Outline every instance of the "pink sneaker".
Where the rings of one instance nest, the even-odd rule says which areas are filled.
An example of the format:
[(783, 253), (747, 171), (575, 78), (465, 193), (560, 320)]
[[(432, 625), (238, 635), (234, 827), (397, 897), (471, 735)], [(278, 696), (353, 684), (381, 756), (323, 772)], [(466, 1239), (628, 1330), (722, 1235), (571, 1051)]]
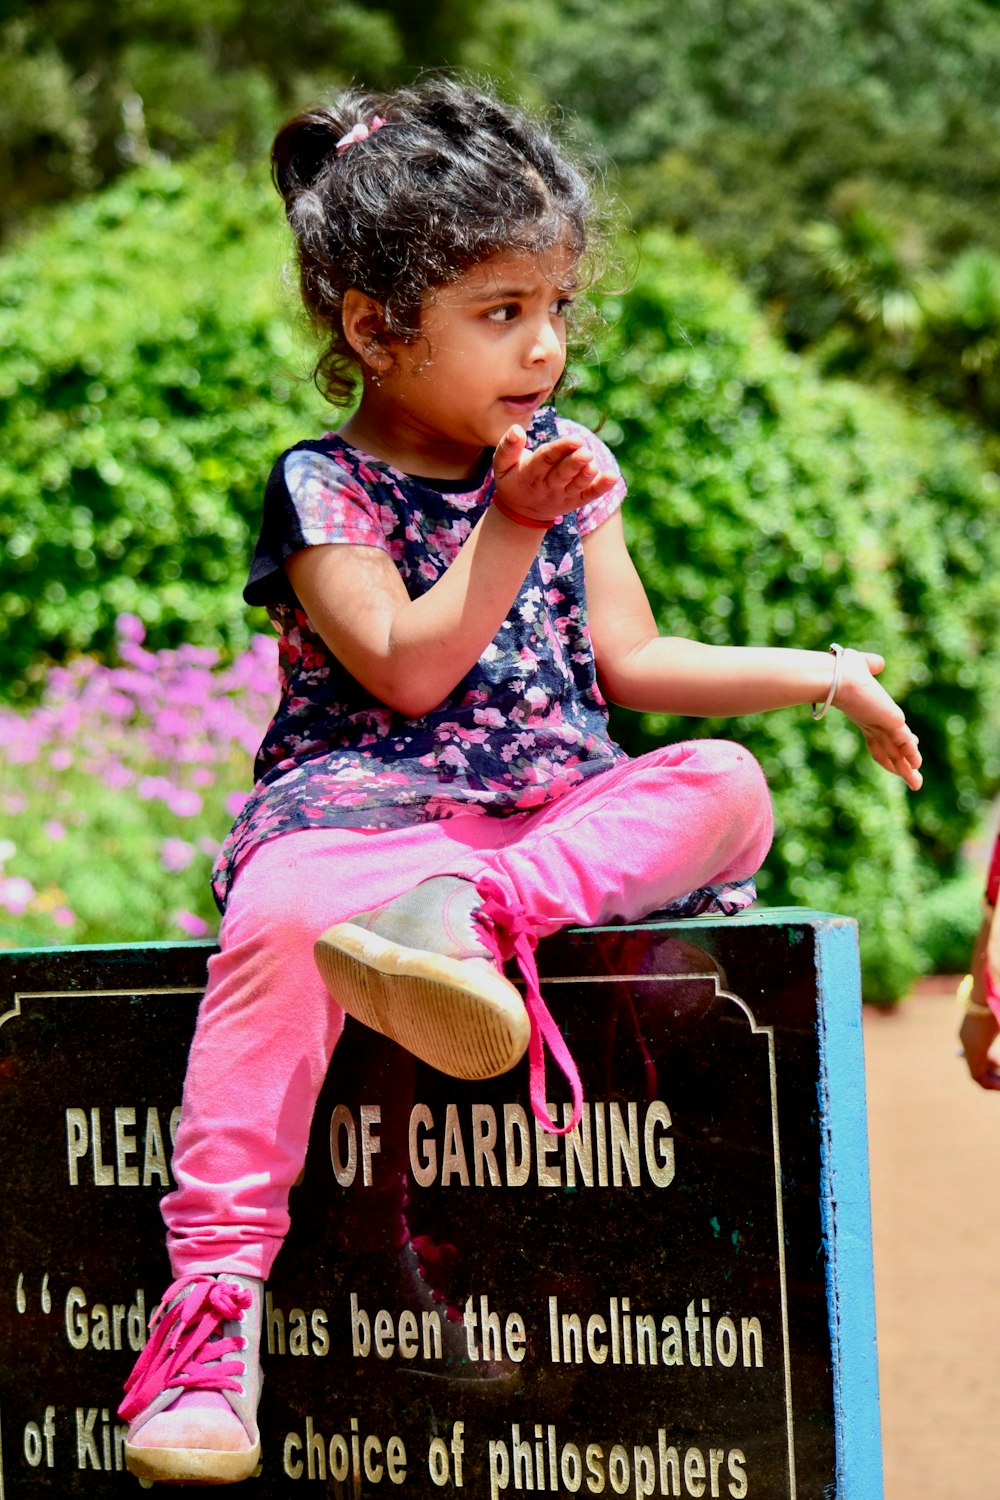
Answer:
[(483, 921), (483, 901), (472, 881), (449, 875), (429, 878), (398, 898), (327, 929), (315, 944), (316, 965), (332, 996), (357, 1020), (395, 1041), (418, 1058), (452, 1077), (483, 1080), (506, 1072), (515, 1066), (528, 1048), (531, 1024), (519, 991), (504, 975), (490, 925)]
[[(354, 1018), (394, 1041), (438, 1071), (463, 1080), (489, 1079), (511, 1070), (528, 1051), (532, 1112), (547, 1132), (566, 1135), (581, 1119), (582, 1092), (578, 1070), (540, 992), (534, 950), (537, 940), (525, 911), (511, 905), (495, 877), (484, 871), (475, 882), (455, 875), (432, 876), (395, 899), (326, 930), (313, 947), (317, 967), (332, 997)], [(545, 1045), (569, 1082), (573, 1099), (572, 1119), (560, 1127), (550, 1118), (546, 1102)], [(504, 956), (515, 957), (525, 982), (525, 999), (503, 973)]]
[(130, 1423), (125, 1449), (127, 1468), (140, 1479), (164, 1483), (232, 1483), (251, 1477), (258, 1463), (261, 1449), (256, 1414), (260, 1391), (259, 1351), (263, 1281), (238, 1274), (197, 1274), (174, 1281), (150, 1321), (150, 1338), (128, 1380), (118, 1415)]

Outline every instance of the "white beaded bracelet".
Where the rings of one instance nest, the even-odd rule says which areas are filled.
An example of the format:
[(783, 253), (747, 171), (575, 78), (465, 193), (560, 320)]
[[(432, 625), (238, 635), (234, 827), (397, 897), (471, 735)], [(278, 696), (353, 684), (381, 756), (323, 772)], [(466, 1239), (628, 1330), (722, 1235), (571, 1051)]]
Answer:
[(824, 717), (833, 702), (840, 684), (844, 652), (844, 648), (836, 643), (831, 643), (829, 651), (834, 657), (834, 667), (832, 680), (824, 701), (820, 706), (813, 702), (811, 712), (813, 720), (818, 721)]

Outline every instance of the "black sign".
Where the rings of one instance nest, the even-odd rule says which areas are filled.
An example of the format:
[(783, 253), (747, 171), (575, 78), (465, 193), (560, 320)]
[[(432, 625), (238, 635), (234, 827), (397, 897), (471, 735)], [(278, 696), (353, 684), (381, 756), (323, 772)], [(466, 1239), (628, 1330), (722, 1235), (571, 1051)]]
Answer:
[[(581, 1125), (568, 1137), (547, 1136), (532, 1120), (525, 1069), (486, 1084), (464, 1085), (422, 1067), (380, 1037), (349, 1025), (319, 1101), (304, 1175), (292, 1195), (292, 1230), (266, 1290), (261, 1470), (248, 1494), (429, 1497), (451, 1492), (485, 1500), (525, 1493), (800, 1499), (842, 1495), (840, 1332), (832, 1328), (830, 1178), (818, 1084), (823, 1070), (816, 924), (775, 914), (771, 921), (667, 924), (560, 934), (538, 950), (544, 992), (582, 1072), (586, 1101)], [(158, 1202), (166, 1189), (189, 1038), (203, 986), (207, 944), (0, 955), (0, 1107), (5, 1155), (0, 1275), (0, 1500), (51, 1490), (63, 1496), (134, 1491), (115, 1407), (168, 1274)], [(565, 1094), (555, 1074), (549, 1098), (561, 1117)]]

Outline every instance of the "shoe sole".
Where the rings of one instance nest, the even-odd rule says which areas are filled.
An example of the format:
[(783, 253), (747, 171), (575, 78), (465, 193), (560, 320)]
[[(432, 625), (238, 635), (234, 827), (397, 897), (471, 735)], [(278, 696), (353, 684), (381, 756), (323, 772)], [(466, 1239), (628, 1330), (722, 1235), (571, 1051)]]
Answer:
[(259, 1463), (261, 1449), (259, 1440), (252, 1449), (234, 1451), (224, 1450), (180, 1449), (144, 1447), (125, 1444), (125, 1456), (127, 1469), (138, 1479), (156, 1483), (198, 1485), (234, 1483), (251, 1478)]
[(520, 995), (513, 985), (485, 962), (471, 975), (468, 961), (405, 947), (349, 922), (333, 926), (319, 938), (314, 949), (317, 967), (332, 996), (352, 1017), (393, 1040), (438, 1071), (460, 1079), (475, 1080), (495, 1077), (510, 1071), (525, 1054), (530, 1036), (530, 1023)]

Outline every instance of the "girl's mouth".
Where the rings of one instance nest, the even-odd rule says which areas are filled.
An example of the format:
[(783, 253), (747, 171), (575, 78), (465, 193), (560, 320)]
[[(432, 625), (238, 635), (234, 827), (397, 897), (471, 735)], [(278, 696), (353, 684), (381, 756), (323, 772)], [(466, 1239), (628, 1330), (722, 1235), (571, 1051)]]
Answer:
[(503, 404), (508, 407), (520, 411), (533, 409), (542, 404), (546, 393), (542, 391), (537, 391), (520, 397), (512, 395), (501, 398)]

